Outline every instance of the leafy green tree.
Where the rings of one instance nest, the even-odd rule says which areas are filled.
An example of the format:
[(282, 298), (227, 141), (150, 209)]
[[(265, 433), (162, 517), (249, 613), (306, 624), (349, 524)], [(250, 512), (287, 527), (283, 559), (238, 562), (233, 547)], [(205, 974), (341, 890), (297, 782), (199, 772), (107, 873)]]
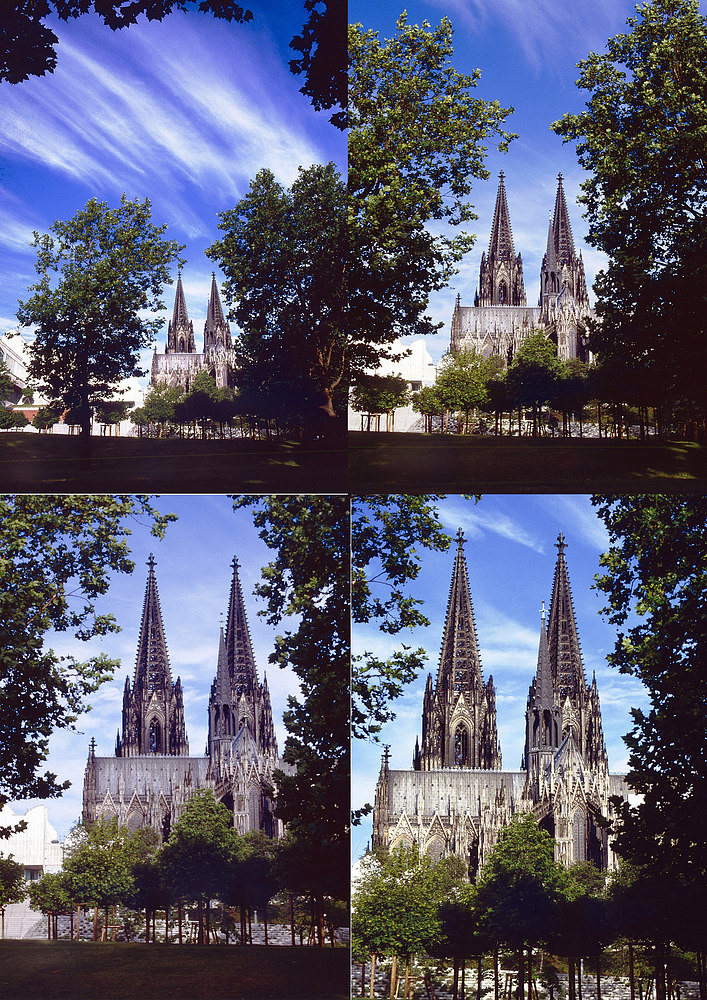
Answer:
[(537, 432), (538, 407), (545, 404), (553, 397), (557, 385), (562, 376), (562, 364), (557, 357), (555, 345), (541, 333), (532, 333), (523, 340), (507, 371), (506, 380), (515, 398), (517, 405), (533, 406), (533, 437)]
[(431, 417), (441, 415), (443, 409), (443, 405), (434, 386), (426, 386), (412, 395), (412, 406), (415, 411), (423, 414), (425, 418), (425, 429), (429, 431), (431, 424)]
[(487, 383), (495, 373), (494, 364), (473, 350), (447, 355), (438, 368), (435, 386), (435, 394), (445, 409), (458, 414), (457, 432), (462, 433), (462, 421), (465, 417), (465, 426), (468, 430), (469, 415), (474, 409), (486, 407), (489, 402)]
[(19, 304), (18, 319), (23, 326), (36, 326), (34, 339), (29, 348), (28, 376), (31, 384), (40, 389), (47, 398), (75, 411), (84, 441), (84, 449), (88, 449), (92, 407), (114, 393), (120, 380), (139, 373), (138, 350), (149, 345), (163, 321), (145, 318), (144, 313), (164, 308), (160, 295), (163, 284), (170, 281), (169, 268), (179, 258), (180, 244), (162, 239), (167, 225), (156, 227), (151, 222), (150, 201), (130, 201), (123, 195), (117, 210), (93, 198), (70, 221), (54, 223), (49, 234), (34, 233), (33, 245), (37, 250), (37, 283), (29, 289), (31, 297)]
[(335, 416), (333, 397), (344, 376), (347, 240), (344, 184), (333, 163), (302, 168), (289, 191), (280, 185), (270, 170), (260, 170), (245, 197), (231, 210), (220, 214), (219, 229), (226, 235), (207, 250), (207, 255), (218, 262), (225, 276), (224, 295), (232, 307), (229, 315), (237, 321), (242, 332), (240, 342), (239, 378), (252, 388), (268, 391), (271, 382), (304, 379), (323, 412)]
[(707, 656), (707, 617), (704, 613), (707, 597), (707, 497), (689, 494), (682, 496), (594, 496), (593, 502), (609, 533), (611, 548), (600, 558), (603, 571), (596, 584), (606, 597), (605, 616), (618, 630), (616, 646), (608, 661), (620, 671), (638, 677), (649, 691), (650, 710), (632, 709), (633, 729), (624, 739), (629, 749), (629, 783), (641, 797), (639, 804), (622, 804), (616, 847), (620, 854), (648, 874), (674, 877), (697, 882), (707, 875), (707, 847), (699, 825), (707, 807), (707, 768), (704, 751), (704, 706), (707, 702), (707, 675), (703, 667)]
[[(468, 884), (457, 888), (453, 895), (439, 903), (438, 914), (442, 935), (440, 941), (432, 950), (433, 954), (451, 958), (453, 962), (453, 1000), (457, 1000), (459, 988), (459, 968), (462, 967), (462, 981), (465, 963), (468, 958), (477, 957), (480, 963), (483, 955), (491, 948), (493, 943), (488, 935), (484, 932), (477, 906), (477, 887)], [(462, 987), (462, 1000), (464, 991)]]
[(370, 855), (362, 865), (363, 872), (356, 884), (352, 907), (354, 933), (372, 956), (372, 978), (375, 966), (375, 956), (395, 956), (404, 958), (406, 965), (406, 994), (411, 960), (414, 954), (433, 948), (441, 939), (442, 933), (438, 916), (438, 906), (443, 894), (441, 880), (428, 854), (419, 856), (418, 848), (398, 848), (388, 856), (381, 858)]
[(111, 674), (117, 663), (99, 653), (80, 663), (74, 656), (60, 656), (44, 643), (49, 629), (72, 633), (81, 642), (119, 629), (113, 616), (96, 613), (96, 598), (108, 590), (110, 572), (131, 573), (134, 567), (127, 543), (132, 523), (147, 525), (155, 537), (161, 537), (173, 515), (161, 515), (145, 496), (63, 496), (7, 495), (0, 497), (0, 590), (3, 605), (0, 617), (0, 804), (14, 799), (54, 797), (69, 786), (69, 782), (58, 783), (53, 773), (37, 774), (46, 757), (49, 737), (55, 728), (72, 728), (78, 713), (86, 709), (86, 698)]
[(483, 163), (489, 140), (505, 151), (512, 136), (502, 129), (510, 109), (472, 95), (481, 71), (468, 75), (457, 74), (452, 65), (452, 25), (445, 17), (438, 27), (408, 25), (405, 13), (398, 20), (394, 38), (383, 41), (359, 24), (349, 28), (349, 125), (349, 355), (353, 373), (377, 367), (381, 358), (389, 356), (389, 345), (401, 335), (434, 333), (435, 326), (425, 313), (430, 292), (444, 286), (461, 258), (473, 245), (473, 237), (463, 233), (454, 237), (433, 235), (427, 224), (460, 226), (476, 217), (468, 200), (473, 181), (490, 176)]
[(309, 19), (303, 27), (302, 32), (291, 40), (290, 45), (299, 55), (288, 63), (293, 74), (305, 74), (305, 83), (300, 92), (310, 97), (314, 109), (340, 107), (329, 119), (337, 128), (345, 129), (347, 119), (346, 111), (347, 101), (346, 38), (347, 6), (342, 0), (304, 0), (304, 9), (309, 12)]
[(703, 421), (707, 399), (703, 374), (707, 364), (705, 321), (707, 314), (707, 167), (707, 23), (696, 0), (652, 0), (640, 6), (627, 23), (629, 30), (608, 40), (605, 54), (590, 53), (581, 63), (578, 87), (589, 94), (585, 111), (566, 115), (551, 127), (566, 140), (576, 142), (579, 163), (590, 173), (581, 196), (589, 223), (588, 242), (608, 255), (608, 267), (599, 273), (595, 284), (599, 322), (592, 328), (591, 345), (601, 359), (630, 368), (639, 377), (644, 370), (657, 372), (667, 392), (685, 396), (700, 408)]
[[(182, 815), (171, 831), (168, 840), (159, 851), (159, 864), (166, 884), (175, 898), (197, 902), (199, 913), (199, 944), (204, 943), (203, 912), (204, 904), (215, 898), (223, 898), (228, 880), (229, 866), (239, 849), (239, 838), (232, 825), (232, 816), (224, 805), (217, 803), (211, 789), (198, 789), (189, 800)], [(207, 927), (206, 944), (210, 940)]]
[(522, 1000), (524, 993), (524, 951), (528, 950), (528, 981), (532, 974), (532, 949), (548, 940), (556, 925), (558, 906), (566, 890), (567, 877), (561, 864), (554, 859), (554, 839), (540, 828), (532, 814), (516, 814), (501, 832), (498, 841), (484, 864), (479, 881), (477, 901), (484, 928), (496, 942), (504, 942), (518, 952), (519, 992)]
[(68, 880), (64, 872), (45, 873), (40, 879), (30, 882), (27, 893), (32, 909), (48, 916), (48, 938), (58, 938), (57, 918), (60, 914), (72, 914), (71, 927), (71, 935), (73, 939), (73, 910), (76, 903), (72, 895)]
[(355, 411), (363, 413), (389, 413), (399, 407), (407, 406), (410, 401), (410, 393), (407, 381), (402, 376), (381, 376), (366, 374), (362, 374), (353, 389), (351, 396), (351, 406)]
[(49, 404), (40, 408), (32, 421), (32, 425), (39, 430), (47, 430), (58, 422), (64, 411), (65, 407), (55, 404)]
[(7, 366), (4, 361), (0, 360), (0, 403), (16, 398), (17, 390), (17, 386)]
[(96, 404), (95, 415), (97, 422), (108, 425), (117, 425), (126, 419), (130, 405), (129, 403), (118, 401), (110, 401)]
[(178, 386), (171, 386), (165, 383), (161, 383), (151, 386), (146, 394), (143, 407), (141, 409), (141, 415), (146, 423), (158, 425), (159, 434), (163, 433), (166, 425), (176, 422), (175, 411), (175, 406), (184, 399), (184, 390)]
[(12, 854), (7, 857), (0, 855), (0, 915), (2, 922), (1, 937), (4, 941), (5, 933), (5, 912), (7, 905), (21, 901), (26, 896), (26, 886), (24, 880), (24, 865), (14, 860)]
[(294, 774), (276, 773), (277, 788), (276, 813), (287, 825), (291, 842), (308, 856), (321, 943), (323, 897), (348, 898), (349, 875), (348, 812), (350, 763), (349, 694), (350, 605), (349, 596), (349, 511), (347, 498), (336, 496), (273, 496), (266, 498), (243, 497), (234, 499), (234, 508), (253, 507), (253, 520), (265, 544), (274, 551), (275, 557), (263, 570), (263, 582), (255, 591), (267, 601), (262, 613), (269, 625), (287, 627), (278, 637), (270, 661), (293, 669), (300, 683), (300, 696), (290, 696), (283, 718), (288, 734), (282, 758), (294, 767)]
[(0, 429), (15, 429), (26, 426), (29, 422), (22, 412), (8, 409), (4, 407), (0, 406)]

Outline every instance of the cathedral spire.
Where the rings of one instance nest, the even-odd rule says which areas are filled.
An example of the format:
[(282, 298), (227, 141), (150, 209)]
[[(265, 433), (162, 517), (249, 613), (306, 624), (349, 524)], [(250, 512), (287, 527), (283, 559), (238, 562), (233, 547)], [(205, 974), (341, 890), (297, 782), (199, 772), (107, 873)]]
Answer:
[(478, 304), (482, 306), (526, 306), (526, 300), (523, 282), (522, 262), (521, 255), (515, 255), (512, 232), (504, 182), (504, 174), (502, 170), (499, 175), (499, 182), (489, 243), (488, 256), (482, 254), (480, 271)]
[(493, 255), (500, 257), (513, 258), (515, 253), (504, 181), (504, 173), (502, 170), (499, 174), (499, 182), (489, 245), (489, 257)]
[(575, 705), (583, 696), (587, 688), (565, 555), (566, 543), (561, 531), (556, 544), (558, 555), (555, 569), (548, 627), (548, 639), (552, 672), (562, 703), (567, 695)]
[(562, 181), (564, 176), (559, 172), (553, 220), (553, 232), (555, 252), (560, 263), (575, 263), (576, 255)]
[(193, 323), (189, 321), (182, 282), (181, 271), (179, 271), (172, 319), (168, 325), (168, 335), (165, 353), (195, 353), (196, 349), (194, 340)]
[(460, 527), (456, 536), (457, 548), (449, 595), (438, 673), (437, 688), (464, 693), (468, 699), (482, 686), (481, 664), (477, 641), (476, 628), (470, 592), (466, 562), (463, 549), (466, 540)]
[(207, 308), (207, 315), (204, 330), (204, 352), (221, 348), (230, 350), (232, 346), (230, 331), (223, 312), (216, 279), (215, 272), (212, 272), (212, 280), (209, 300)]
[(150, 554), (148, 561), (148, 572), (137, 651), (133, 685), (126, 679), (123, 702), (123, 737), (116, 746), (116, 754), (123, 756), (150, 754), (188, 755), (188, 743), (185, 729), (181, 683), (179, 679), (173, 685), (156, 581), (154, 556)]
[(449, 767), (500, 768), (501, 762), (496, 723), (495, 692), (491, 677), (485, 685), (483, 680), (466, 564), (463, 548), (466, 539), (460, 527), (456, 538), (457, 548), (451, 582), (436, 685), (433, 690), (431, 675), (428, 679), (423, 706), (422, 751), (415, 753), (415, 769), (426, 770)]
[(225, 639), (225, 644), (232, 687), (237, 697), (243, 692), (250, 697), (257, 688), (257, 674), (238, 571), (240, 565), (235, 556), (232, 562), (233, 574), (229, 600)]

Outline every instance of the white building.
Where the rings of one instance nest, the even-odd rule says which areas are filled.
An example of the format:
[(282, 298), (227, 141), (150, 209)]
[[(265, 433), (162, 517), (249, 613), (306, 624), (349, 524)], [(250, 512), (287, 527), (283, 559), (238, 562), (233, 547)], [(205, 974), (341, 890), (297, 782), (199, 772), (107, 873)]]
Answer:
[[(399, 339), (390, 346), (391, 353), (405, 355), (397, 361), (383, 361), (373, 374), (383, 377), (398, 376), (406, 380), (411, 391), (415, 392), (425, 387), (434, 385), (436, 380), (436, 365), (428, 351), (424, 338), (419, 338), (408, 345)], [(424, 430), (424, 419), (421, 414), (416, 413), (409, 404), (394, 411), (394, 430), (401, 431)], [(362, 430), (368, 427), (368, 415), (357, 412), (349, 407), (348, 430)]]
[(12, 855), (14, 860), (24, 865), (26, 880), (31, 881), (39, 879), (44, 873), (60, 871), (62, 864), (62, 846), (55, 829), (49, 821), (47, 807), (40, 805), (35, 806), (22, 813), (16, 813), (10, 805), (6, 804), (0, 810), (0, 827), (13, 827), (23, 820), (27, 823), (24, 831), (12, 833), (7, 839), (0, 840), (0, 853), (6, 857)]

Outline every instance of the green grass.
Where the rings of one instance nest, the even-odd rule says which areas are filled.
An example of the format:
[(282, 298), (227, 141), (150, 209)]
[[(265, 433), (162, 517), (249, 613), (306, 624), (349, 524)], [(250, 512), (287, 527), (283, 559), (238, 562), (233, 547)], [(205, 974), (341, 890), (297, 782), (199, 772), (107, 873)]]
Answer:
[(294, 441), (202, 440), (116, 438), (93, 437), (90, 466), (82, 462), (78, 437), (3, 432), (0, 436), (0, 489), (33, 492), (298, 492), (345, 492), (347, 488), (347, 456), (345, 443), (303, 443)]
[(349, 432), (349, 488), (352, 493), (407, 492), (539, 492), (555, 490), (613, 492), (699, 491), (707, 488), (707, 448), (688, 442), (651, 442), (587, 439), (474, 437), (431, 434)]
[(237, 946), (157, 945), (28, 940), (0, 941), (0, 999), (5, 1000), (132, 1000), (143, 997), (152, 1000), (235, 1000), (342, 1000), (349, 997), (349, 948)]

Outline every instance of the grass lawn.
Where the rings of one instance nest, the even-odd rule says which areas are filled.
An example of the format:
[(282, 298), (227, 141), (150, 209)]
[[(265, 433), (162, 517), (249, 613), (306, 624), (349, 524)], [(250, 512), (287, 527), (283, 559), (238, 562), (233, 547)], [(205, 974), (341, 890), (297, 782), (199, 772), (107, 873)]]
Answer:
[(132, 1000), (143, 997), (152, 1000), (238, 1000), (251, 997), (266, 1000), (338, 1000), (349, 997), (349, 948), (237, 946), (160, 945), (24, 940), (0, 941), (0, 999), (5, 1000)]
[(574, 492), (642, 492), (705, 491), (707, 487), (707, 448), (690, 442), (652, 443), (620, 440), (480, 437), (432, 434), (349, 432), (349, 490), (357, 494), (388, 492), (502, 492), (514, 493), (563, 491)]
[(235, 493), (288, 492), (345, 492), (347, 488), (347, 455), (345, 442), (327, 443), (273, 442), (242, 440), (196, 440), (93, 437), (91, 463), (87, 468), (80, 460), (78, 437), (17, 433), (0, 433), (0, 490), (43, 493), (82, 492), (231, 492)]

